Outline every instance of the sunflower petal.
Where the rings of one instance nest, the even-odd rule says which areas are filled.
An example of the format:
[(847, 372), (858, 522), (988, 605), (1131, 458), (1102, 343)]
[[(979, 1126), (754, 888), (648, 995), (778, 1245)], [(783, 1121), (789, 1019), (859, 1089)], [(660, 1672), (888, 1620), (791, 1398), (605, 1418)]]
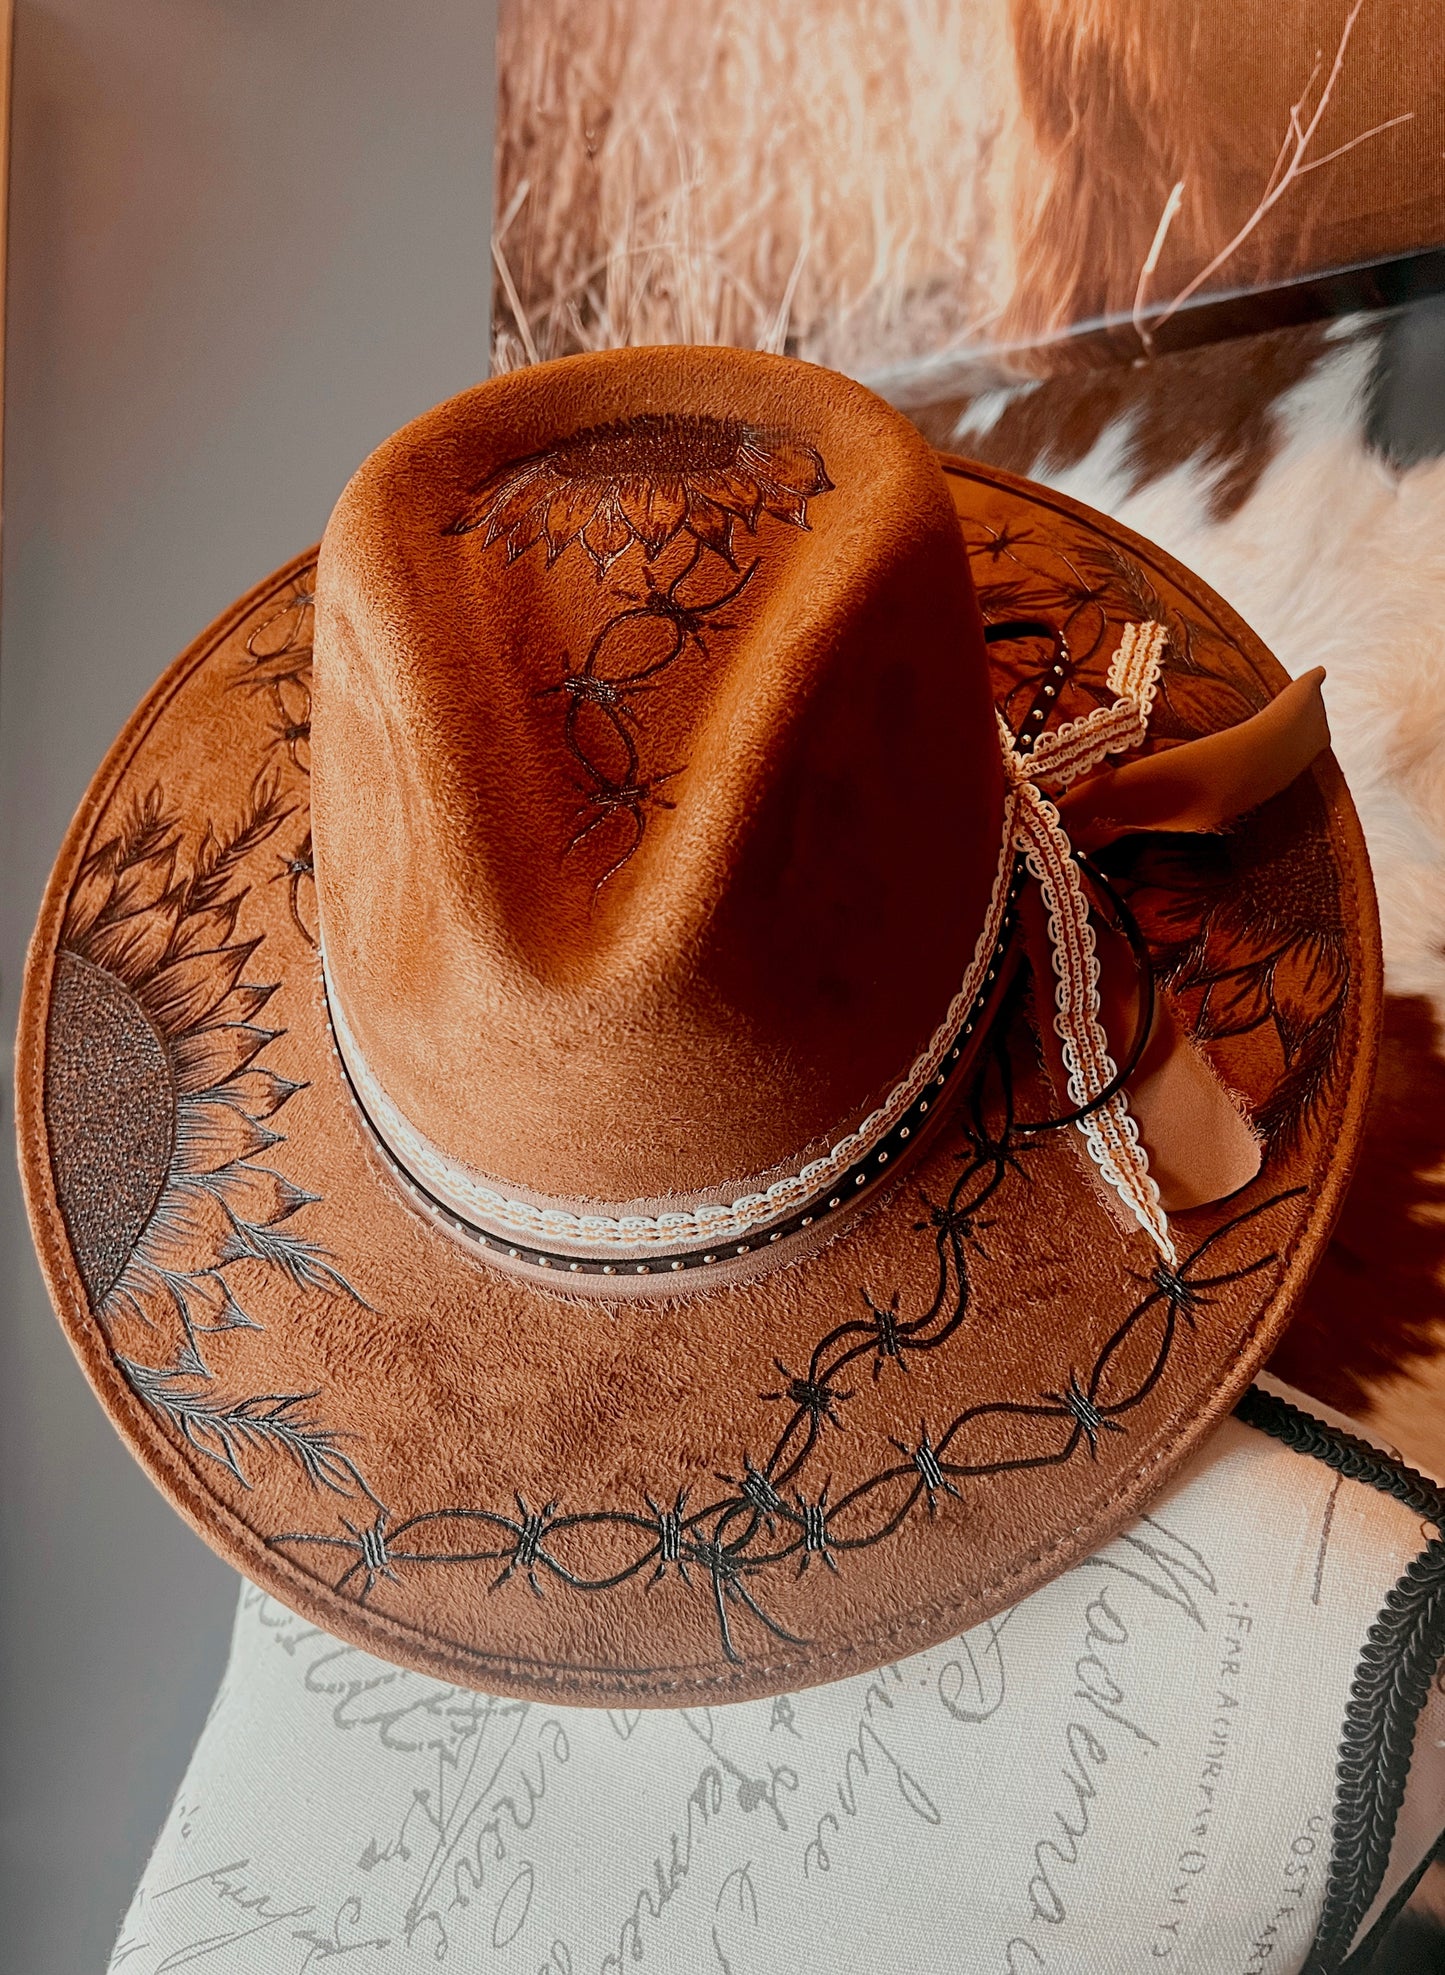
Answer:
[(563, 481), (553, 494), (547, 508), (544, 529), (548, 545), (548, 563), (553, 562), (562, 551), (573, 542), (586, 526), (598, 504), (597, 491), (583, 483)]
[(1292, 1062), (1308, 1034), (1322, 1016), (1332, 1010), (1346, 989), (1347, 973), (1342, 951), (1331, 941), (1304, 939), (1293, 945), (1277, 962), (1272, 973), (1272, 1003), (1287, 1061)]
[(650, 559), (660, 544), (653, 534), (650, 516), (651, 486), (644, 478), (636, 477), (621, 481), (613, 495), (613, 502), (633, 535), (642, 543)]
[(807, 501), (804, 496), (790, 490), (779, 488), (764, 480), (760, 485), (762, 489), (761, 511), (801, 528), (806, 527)]
[(1150, 883), (1130, 895), (1130, 906), (1146, 939), (1152, 946), (1180, 948), (1197, 944), (1202, 952), (1207, 939), (1210, 912), (1214, 901), (1214, 894), (1203, 886), (1191, 889), (1184, 883), (1175, 891), (1152, 879)]
[(171, 1057), (181, 1095), (195, 1095), (226, 1083), (229, 1078), (249, 1067), (255, 1056), (281, 1033), (245, 1024), (225, 1024), (202, 1030), (175, 1039), (171, 1046)]
[(705, 547), (714, 550), (731, 566), (735, 566), (732, 549), (733, 516), (694, 491), (690, 495), (688, 505), (688, 528), (693, 537)]
[(506, 540), (506, 558), (508, 563), (515, 561), (531, 547), (543, 538), (548, 505), (540, 498), (529, 507), (508, 534)]
[(1251, 900), (1236, 889), (1233, 894), (1222, 899), (1203, 929), (1205, 950), (1214, 960), (1225, 961), (1233, 969), (1267, 967), (1291, 945), (1291, 929), (1279, 925), (1270, 914), (1253, 910)]
[(647, 507), (648, 533), (643, 537), (649, 546), (649, 553), (654, 554), (677, 534), (686, 519), (687, 502), (685, 489), (680, 479), (655, 485), (649, 491)]
[(135, 1274), (148, 1268), (176, 1275), (197, 1274), (216, 1267), (229, 1234), (230, 1220), (212, 1175), (190, 1176), (176, 1175), (166, 1187), (154, 1214), (116, 1287), (125, 1288)]
[(280, 983), (266, 984), (240, 983), (233, 991), (223, 1011), (226, 1022), (250, 1023), (267, 1004), (276, 992)]
[(269, 1177), (273, 1183), (270, 1192), (275, 1206), (264, 1225), (274, 1226), (288, 1219), (303, 1207), (317, 1203), (320, 1197), (301, 1188), (278, 1173), (272, 1173)]
[(204, 1098), (183, 1098), (177, 1106), (175, 1142), (172, 1157), (172, 1174), (214, 1174), (263, 1152), (281, 1141), (282, 1135), (272, 1131), (234, 1104)]
[(582, 539), (600, 572), (606, 569), (627, 546), (632, 537), (632, 529), (613, 498), (600, 505), (584, 529)]
[(253, 1066), (229, 1079), (224, 1086), (208, 1094), (216, 1101), (239, 1105), (255, 1119), (272, 1117), (299, 1091), (307, 1087), (304, 1083), (290, 1080), (262, 1066)]
[(547, 490), (544, 478), (534, 462), (521, 470), (505, 475), (489, 492), (486, 487), (465, 513), (459, 526), (467, 530), (486, 526), (484, 541), (488, 546), (507, 533), (522, 520), (528, 509), (540, 503), (545, 508)]
[(624, 482), (617, 492), (616, 501), (633, 534), (642, 544), (648, 560), (655, 557), (676, 532), (686, 515), (686, 502), (681, 485), (675, 481), (663, 486), (639, 477)]
[(1205, 993), (1197, 1034), (1205, 1040), (1242, 1035), (1260, 1027), (1270, 1018), (1271, 1008), (1267, 972), (1252, 968), (1241, 968), (1237, 972), (1209, 984)]
[(153, 975), (163, 962), (174, 933), (174, 921), (168, 913), (151, 911), (117, 920), (109, 920), (91, 932), (83, 943), (84, 954), (93, 964), (106, 970), (133, 989)]
[(127, 866), (117, 873), (112, 909), (116, 916), (126, 916), (143, 911), (150, 911), (160, 904), (172, 884), (179, 839), (167, 840), (145, 858)]
[(225, 1003), (258, 942), (243, 942), (231, 947), (193, 953), (164, 967), (136, 985), (137, 998), (160, 1031), (173, 1037), (198, 1028)]
[(704, 471), (690, 476), (693, 491), (745, 522), (750, 529), (755, 529), (762, 504), (762, 495), (755, 475), (735, 469)]
[(739, 463), (756, 467), (762, 475), (779, 487), (803, 496), (810, 496), (831, 490), (833, 483), (828, 479), (820, 453), (804, 442), (784, 436), (749, 437), (739, 449)]
[(67, 903), (63, 936), (65, 943), (73, 947), (82, 942), (111, 902), (114, 895), (114, 872), (105, 863), (99, 861), (84, 867)]
[(209, 1176), (208, 1181), (231, 1214), (232, 1219), (265, 1228), (275, 1226), (288, 1219), (302, 1207), (314, 1203), (317, 1197), (300, 1189), (269, 1168), (242, 1164), (230, 1167)]
[(207, 1298), (194, 1294), (192, 1279), (185, 1273), (135, 1259), (105, 1300), (100, 1313), (111, 1347), (120, 1357), (145, 1357), (149, 1362), (160, 1360), (184, 1375), (209, 1375), (196, 1334), (212, 1328)]
[(264, 1328), (240, 1305), (219, 1267), (191, 1277), (187, 1282), (187, 1290), (191, 1303), (191, 1318), (195, 1328), (211, 1335), (238, 1329), (260, 1330)]

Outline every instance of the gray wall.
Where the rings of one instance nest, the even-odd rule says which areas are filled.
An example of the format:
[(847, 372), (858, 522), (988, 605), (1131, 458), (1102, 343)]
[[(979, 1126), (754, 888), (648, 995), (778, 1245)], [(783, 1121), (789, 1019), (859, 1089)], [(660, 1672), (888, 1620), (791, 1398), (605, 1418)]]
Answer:
[(237, 1582), (156, 1496), (102, 1417), (52, 1318), (28, 1245), (12, 1159), (9, 1065), (20, 961), (45, 874), (90, 775), (130, 710), (173, 654), (243, 589), (317, 536), (351, 468), (398, 424), (482, 375), (486, 363), (494, 7), (482, 0), (18, 0), (14, 76), (0, 728), (4, 890), (0, 911), (0, 1015), (5, 1033), (0, 1514), (0, 1968), (25, 1975), (84, 1975), (103, 1968), (124, 1907), (219, 1678)]

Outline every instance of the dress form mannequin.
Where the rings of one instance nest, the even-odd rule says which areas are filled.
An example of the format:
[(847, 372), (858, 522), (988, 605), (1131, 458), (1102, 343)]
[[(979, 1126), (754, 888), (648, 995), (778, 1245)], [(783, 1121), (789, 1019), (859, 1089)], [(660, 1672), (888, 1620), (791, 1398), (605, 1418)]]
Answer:
[(1108, 1975), (1158, 1964), (1191, 1975), (1339, 1967), (1408, 1886), (1445, 1825), (1445, 1700), (1427, 1674), (1403, 1739), (1414, 1751), (1391, 1843), (1361, 1843), (1337, 1774), (1342, 1742), (1358, 1752), (1368, 1814), (1401, 1770), (1399, 1719), (1392, 1734), (1374, 1697), (1402, 1691), (1405, 1660), (1439, 1653), (1409, 1617), (1439, 1553), (1395, 1467), (1345, 1455), (1314, 1404), (1273, 1386), (1248, 1424), (1229, 1420), (1145, 1518), (1077, 1569), (965, 1637), (882, 1670), (794, 1695), (712, 1709), (608, 1711), (494, 1699), (390, 1666), (322, 1633), (246, 1586), (227, 1679), (120, 1936), (112, 1968), (153, 1975), (200, 1957), (214, 1975), (292, 1975), (341, 1953), (360, 1975), (454, 1963), (552, 1975), (647, 1966), (691, 1971), (1086, 1969)]

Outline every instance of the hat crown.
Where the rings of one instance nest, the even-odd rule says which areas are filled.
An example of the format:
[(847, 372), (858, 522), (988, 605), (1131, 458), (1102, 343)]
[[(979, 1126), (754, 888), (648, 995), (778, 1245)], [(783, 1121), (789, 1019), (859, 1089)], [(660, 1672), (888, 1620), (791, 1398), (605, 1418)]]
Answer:
[(797, 362), (749, 353), (667, 348), (572, 359), (484, 384), (405, 428), (361, 467), (331, 518), (318, 570), (312, 745), (315, 860), (328, 978), (346, 1025), (387, 1098), (446, 1159), (544, 1196), (609, 1204), (693, 1196), (769, 1171), (852, 1127), (908, 1067), (938, 1025), (973, 953), (999, 860), (1002, 784), (983, 637), (955, 511), (935, 458), (911, 425), (861, 386)]

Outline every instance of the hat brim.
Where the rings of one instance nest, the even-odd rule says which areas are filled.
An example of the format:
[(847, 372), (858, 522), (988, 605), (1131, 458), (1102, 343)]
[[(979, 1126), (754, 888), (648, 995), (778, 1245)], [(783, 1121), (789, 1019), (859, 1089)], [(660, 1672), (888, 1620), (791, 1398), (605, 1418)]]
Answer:
[[(1177, 1274), (1112, 1214), (1073, 1130), (1021, 1136), (1009, 1124), (1053, 1109), (1022, 996), (1014, 995), (975, 1077), (880, 1200), (807, 1257), (753, 1279), (671, 1299), (586, 1304), (488, 1267), (410, 1203), (358, 1120), (331, 1040), (314, 942), (306, 772), (311, 556), (302, 556), (241, 600), (170, 669), (121, 735), (74, 820), (49, 885), (27, 965), (18, 1056), (17, 1121), (31, 1226), (58, 1314), (104, 1406), (150, 1475), (213, 1548), (286, 1604), (371, 1651), (472, 1687), (592, 1704), (685, 1705), (787, 1690), (875, 1666), (968, 1628), (1086, 1555), (1140, 1509), (1241, 1394), (1280, 1336), (1330, 1230), (1361, 1133), (1382, 996), (1378, 933), (1363, 836), (1332, 757), (1222, 838), (1135, 840), (1115, 864), (1181, 1016), (1265, 1139), (1261, 1172), (1239, 1195), (1176, 1217)], [(986, 618), (1066, 621), (1077, 662), (1060, 717), (1096, 705), (1117, 630), (1147, 616), (1171, 632), (1151, 747), (1246, 719), (1286, 683), (1278, 663), (1202, 581), (1116, 523), (1006, 473), (946, 459)], [(1023, 643), (992, 648), (999, 708), (1019, 715), (1037, 655)]]

